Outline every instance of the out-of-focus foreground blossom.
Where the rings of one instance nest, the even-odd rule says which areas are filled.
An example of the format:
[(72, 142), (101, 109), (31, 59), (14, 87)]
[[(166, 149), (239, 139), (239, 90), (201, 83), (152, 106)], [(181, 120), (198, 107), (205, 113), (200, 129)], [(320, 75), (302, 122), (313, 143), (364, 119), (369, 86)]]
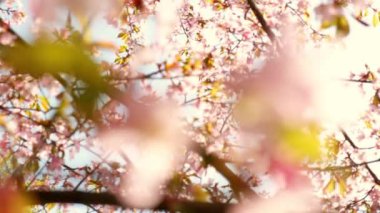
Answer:
[[(367, 107), (367, 103), (363, 101), (363, 95), (359, 89), (353, 85), (345, 82), (351, 76), (347, 75), (350, 69), (347, 65), (347, 58), (343, 51), (338, 48), (335, 50), (327, 47), (324, 49), (318, 49), (301, 51), (297, 53), (284, 54), (274, 59), (270, 59), (262, 69), (243, 82), (243, 86), (239, 85), (243, 90), (243, 97), (238, 107), (237, 115), (240, 120), (253, 128), (264, 124), (267, 122), (285, 122), (289, 123), (318, 122), (324, 122), (336, 125), (354, 121), (362, 115)], [(269, 113), (268, 116), (262, 116), (262, 113)], [(243, 116), (251, 113), (251, 117)]]
[(280, 213), (303, 212), (318, 212), (319, 207), (318, 202), (309, 190), (304, 189), (300, 188), (302, 189), (289, 191), (284, 191), (275, 195), (273, 198), (266, 200), (262, 200), (254, 202), (248, 203), (243, 203), (239, 206), (235, 208), (231, 209), (230, 213), (250, 213), (273, 212)]
[[(4, 186), (0, 187), (0, 212), (3, 213), (18, 213), (27, 211), (28, 207), (27, 206), (28, 202), (27, 197), (23, 195), (15, 189), (14, 189), (10, 186)], [(9, 185), (13, 184), (12, 181), (6, 181)]]
[(300, 50), (296, 48), (297, 44), (290, 40), (291, 47), (286, 44), (281, 54), (266, 61), (264, 66), (249, 77), (242, 77), (240, 82), (231, 85), (235, 91), (241, 92), (241, 96), (234, 113), (235, 117), (241, 126), (243, 132), (255, 133), (264, 137), (255, 141), (251, 139), (250, 143), (259, 143), (261, 147), (259, 153), (253, 148), (250, 156), (255, 155), (255, 163), (250, 167), (255, 175), (264, 169), (276, 180), (276, 184), (280, 186), (279, 194), (269, 200), (253, 202), (251, 207), (242, 208), (239, 212), (305, 212), (314, 212), (318, 207), (318, 203), (310, 204), (313, 200), (312, 195), (305, 196), (304, 191), (313, 192), (311, 185), (300, 172), (300, 167), (305, 161), (312, 162), (322, 161), (322, 151), (319, 136), (321, 132), (319, 125), (330, 125), (338, 128), (342, 125), (347, 125), (356, 121), (362, 117), (368, 108), (368, 98), (364, 97), (361, 89), (356, 85), (348, 83), (350, 70), (349, 54), (342, 48), (335, 44), (330, 44), (317, 49), (310, 47)]
[[(182, 133), (178, 110), (174, 105), (167, 103), (156, 103), (148, 107), (143, 104), (131, 104), (128, 110), (129, 119), (127, 125), (116, 129), (107, 131), (101, 135), (100, 140), (105, 142), (110, 149), (128, 158), (130, 165), (120, 190), (121, 197), (125, 202), (134, 206), (147, 208), (155, 206), (161, 199), (162, 195), (160, 187), (172, 176), (175, 169), (181, 165), (187, 142), (186, 138)], [(150, 110), (151, 106), (155, 110)]]

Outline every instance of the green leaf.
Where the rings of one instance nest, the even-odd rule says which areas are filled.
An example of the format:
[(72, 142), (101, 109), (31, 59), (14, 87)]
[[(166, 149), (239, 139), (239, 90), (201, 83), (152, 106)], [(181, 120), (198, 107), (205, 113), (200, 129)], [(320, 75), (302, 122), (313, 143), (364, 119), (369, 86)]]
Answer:
[(23, 45), (17, 45), (13, 47), (2, 47), (1, 52), (1, 57), (7, 65), (9, 65), (14, 68), (17, 73), (29, 74), (35, 77), (39, 77), (45, 74), (52, 74), (53, 76), (59, 73), (66, 73), (76, 77), (90, 85), (100, 87), (103, 82), (97, 65), (85, 51), (78, 45), (74, 45), (59, 43), (51, 43), (44, 41), (39, 41), (34, 44), (29, 46)]
[(380, 22), (379, 17), (379, 13), (375, 13), (373, 16), (372, 21), (372, 23), (374, 27), (378, 26), (379, 22)]
[(378, 92), (376, 90), (376, 92), (372, 99), (372, 105), (377, 106), (379, 106), (380, 104), (380, 100)]
[(324, 188), (324, 190), (323, 188), (324, 193), (329, 194), (333, 192), (334, 192), (336, 185), (336, 181), (334, 177), (331, 177), (331, 178), (327, 184)]
[(128, 50), (128, 46), (124, 45), (120, 46), (120, 47), (118, 51), (120, 53), (127, 52)]
[(340, 150), (340, 142), (334, 138), (328, 138), (325, 142), (325, 148), (327, 151), (327, 157), (330, 159), (336, 159), (337, 156)]
[(58, 114), (61, 116), (65, 116), (67, 115), (66, 111), (67, 113), (67, 110), (71, 104), (71, 101), (69, 100), (68, 99), (66, 96), (63, 96), (63, 97), (60, 104), (58, 108)]
[[(63, 73), (67, 74), (85, 83), (86, 87), (84, 93), (79, 95), (71, 94), (72, 96), (76, 96), (75, 100), (80, 109), (84, 111), (88, 115), (92, 115), (91, 111), (95, 109), (95, 104), (100, 93), (106, 91), (107, 85), (101, 76), (99, 67), (92, 59), (91, 57), (81, 45), (72, 45), (65, 43), (50, 43), (46, 41), (39, 41), (32, 45), (17, 45), (13, 47), (1, 47), (0, 56), (3, 61), (8, 65), (14, 68), (15, 72), (25, 74), (29, 74), (34, 77), (38, 78), (46, 73), (56, 77)], [(40, 97), (40, 107), (45, 111), (51, 108), (46, 98)]]
[(322, 29), (326, 29), (336, 25), (336, 20), (323, 20), (320, 27)]
[(40, 104), (40, 105), (44, 111), (48, 111), (50, 109), (50, 105), (49, 102), (45, 96), (39, 96)]
[(296, 160), (302, 160), (307, 157), (309, 160), (316, 160), (320, 159), (321, 155), (321, 148), (317, 132), (307, 129), (288, 127), (283, 130), (281, 137), (283, 142), (281, 145), (285, 152), (286, 151)]
[(366, 9), (360, 11), (359, 15), (360, 17), (364, 17), (368, 16), (368, 8), (364, 8)]
[(93, 89), (89, 88), (87, 88), (84, 93), (74, 98), (75, 101), (79, 109), (80, 110), (85, 113), (86, 116), (91, 117), (93, 116), (93, 111), (95, 110), (96, 102), (99, 96), (99, 92)]
[(347, 191), (347, 187), (346, 180), (342, 178), (340, 178), (338, 179), (339, 191), (341, 197), (342, 195), (342, 197), (346, 195)]
[(192, 186), (192, 194), (193, 196), (195, 201), (204, 202), (206, 202), (209, 198), (209, 194), (201, 185), (197, 184)]
[(336, 19), (336, 24), (337, 28), (336, 35), (339, 37), (344, 37), (348, 35), (350, 31), (350, 29), (348, 21), (346, 17), (344, 16), (338, 16)]
[(39, 162), (37, 158), (35, 159), (34, 159), (28, 162), (27, 166), (26, 167), (27, 170), (33, 173), (37, 172), (39, 168)]
[(129, 34), (125, 32), (120, 32), (122, 33), (119, 33), (117, 37), (120, 38), (125, 42), (127, 42), (128, 41), (130, 36), (129, 35)]
[(16, 157), (14, 156), (12, 156), (11, 161), (11, 168), (13, 169), (17, 168), (19, 164), (18, 165), (18, 161)]

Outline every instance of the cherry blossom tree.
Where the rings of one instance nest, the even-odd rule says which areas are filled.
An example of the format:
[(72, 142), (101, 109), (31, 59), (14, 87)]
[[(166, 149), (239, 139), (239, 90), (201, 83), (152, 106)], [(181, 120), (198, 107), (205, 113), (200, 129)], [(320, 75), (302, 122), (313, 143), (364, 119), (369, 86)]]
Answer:
[[(297, 0), (282, 1), (268, 0), (115, 0), (104, 1), (84, 0), (33, 0), (27, 1), (5, 0), (0, 3), (0, 175), (0, 212), (116, 212), (144, 210), (174, 212), (374, 212), (380, 211), (380, 171), (379, 167), (380, 105), (378, 60), (370, 50), (376, 50), (378, 42), (370, 37), (380, 22), (380, 5), (374, 1), (340, 0), (315, 1)], [(358, 31), (368, 33), (357, 40), (353, 39)], [(111, 35), (106, 40), (102, 35)]]

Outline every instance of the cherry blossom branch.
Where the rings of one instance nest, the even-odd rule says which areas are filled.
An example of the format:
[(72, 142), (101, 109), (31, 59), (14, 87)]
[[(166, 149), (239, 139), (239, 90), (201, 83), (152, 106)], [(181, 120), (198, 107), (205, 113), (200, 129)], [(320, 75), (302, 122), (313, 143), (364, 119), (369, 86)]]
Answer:
[(350, 165), (342, 166), (337, 166), (319, 167), (307, 167), (306, 169), (310, 170), (321, 171), (330, 171), (343, 170), (355, 167), (366, 166), (366, 165), (375, 163), (380, 162), (380, 158), (378, 159), (377, 159), (369, 161), (358, 163), (354, 163)]
[(87, 173), (78, 183), (74, 188), (74, 189), (72, 190), (77, 191), (79, 188), (87, 178), (93, 174), (101, 165), (101, 164), (105, 162), (108, 157), (113, 153), (111, 151), (110, 154), (109, 152), (103, 160), (102, 158), (102, 161), (97, 164), (91, 171), (87, 172)]
[(358, 147), (348, 135), (346, 131), (342, 129), (341, 128), (341, 132), (343, 135), (345, 140), (354, 148), (360, 150), (371, 149), (375, 148), (375, 146), (369, 147)]
[(17, 10), (9, 8), (1, 8), (0, 6), (0, 11), (7, 14), (7, 15), (11, 15), (11, 14), (16, 12)]
[(270, 28), (263, 16), (263, 15), (257, 7), (255, 2), (253, 1), (255, 0), (247, 0), (250, 7), (257, 19), (261, 25), (263, 29), (268, 36), (272, 43), (274, 43), (276, 42), (276, 38), (273, 32)]
[(242, 193), (245, 197), (250, 198), (258, 198), (257, 194), (254, 193), (251, 189), (251, 187), (238, 176), (229, 168), (227, 166), (225, 162), (213, 154), (208, 154), (205, 149), (206, 148), (201, 147), (198, 143), (194, 143), (193, 145), (196, 152), (201, 155), (206, 162), (206, 163), (211, 165), (212, 166), (229, 181), (231, 188), (238, 199), (240, 199)]
[(369, 166), (368, 164), (365, 164), (365, 167), (368, 171), (370, 175), (373, 179), (375, 183), (375, 184), (380, 185), (380, 179), (378, 177)]
[(285, 5), (285, 8), (289, 8), (293, 14), (295, 14), (304, 26), (306, 26), (314, 33), (319, 35), (323, 37), (326, 37), (327, 35), (321, 33), (317, 30), (315, 29), (303, 19), (298, 11), (291, 6), (290, 5), (291, 2), (287, 2)]
[[(364, 165), (367, 170), (368, 171), (370, 175), (373, 179), (375, 183), (375, 184), (380, 185), (380, 180), (379, 178), (373, 171), (369, 166), (368, 163), (365, 163)], [(354, 142), (352, 140), (342, 128), (341, 131), (343, 134), (345, 138), (345, 140), (347, 140), (352, 147), (356, 149), (360, 149), (360, 148), (356, 146)], [(350, 155), (348, 156), (351, 161), (354, 162), (351, 158)]]
[(17, 33), (10, 27), (8, 23), (6, 23), (0, 16), (0, 27), (6, 28), (6, 30), (10, 33), (15, 36), (16, 40), (16, 42), (17, 42), (23, 45), (27, 45), (27, 42)]
[(360, 148), (356, 146), (356, 145), (348, 135), (346, 131), (342, 129), (341, 128), (341, 133), (343, 134), (345, 141), (347, 141), (353, 148), (358, 149)]
[(358, 83), (365, 83), (372, 84), (376, 82), (369, 80), (362, 80), (358, 79), (360, 80), (356, 79), (341, 79), (344, 81)]
[(350, 208), (356, 204), (361, 202), (365, 200), (372, 192), (375, 188), (375, 186), (372, 186), (370, 190), (365, 194), (365, 196), (358, 200), (356, 200), (350, 203), (350, 204), (346, 206), (345, 210), (350, 210)]
[[(34, 198), (29, 200), (29, 204), (34, 205), (42, 205), (50, 203), (75, 203), (87, 205), (111, 205), (118, 206), (125, 209), (133, 209), (137, 207), (128, 205), (122, 202), (114, 195), (108, 192), (94, 193), (90, 192), (72, 191), (43, 191), (34, 190), (25, 192), (24, 193), (26, 197)], [(151, 209), (153, 210), (157, 210), (175, 212), (198, 212), (223, 213), (229, 211), (227, 210), (235, 205), (231, 204), (198, 202), (194, 201), (180, 200), (167, 198), (157, 205)]]
[(199, 96), (196, 97), (188, 100), (186, 100), (186, 97), (183, 103), (180, 105), (186, 105), (194, 102), (199, 100), (203, 98), (206, 98), (212, 95), (209, 93)]

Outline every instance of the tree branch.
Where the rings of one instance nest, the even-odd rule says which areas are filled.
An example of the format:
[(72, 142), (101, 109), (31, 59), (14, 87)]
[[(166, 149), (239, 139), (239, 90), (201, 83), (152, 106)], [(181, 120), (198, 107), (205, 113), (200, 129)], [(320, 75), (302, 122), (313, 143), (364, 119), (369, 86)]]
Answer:
[(258, 198), (257, 194), (254, 193), (251, 189), (251, 187), (238, 176), (229, 168), (226, 166), (225, 162), (213, 154), (208, 154), (205, 149), (198, 144), (194, 142), (194, 150), (201, 155), (206, 162), (212, 166), (222, 175), (229, 181), (231, 188), (238, 199), (242, 196), (239, 195), (242, 194), (247, 198), (253, 199)]
[(354, 163), (350, 165), (341, 166), (337, 166), (319, 167), (306, 167), (304, 168), (308, 170), (321, 171), (330, 171), (343, 170), (353, 168), (355, 167), (366, 166), (370, 164), (376, 163), (380, 162), (380, 158), (378, 159), (377, 159), (369, 161), (358, 163)]
[(268, 36), (272, 43), (275, 43), (276, 39), (275, 35), (274, 34), (268, 25), (263, 16), (263, 15), (257, 7), (254, 1), (255, 0), (247, 0), (250, 7), (256, 17), (261, 25), (263, 29)]
[(355, 149), (361, 150), (368, 149), (372, 149), (376, 147), (358, 147), (348, 135), (346, 131), (342, 129), (341, 128), (341, 133), (343, 134), (345, 141), (346, 141)]
[[(369, 173), (370, 175), (373, 179), (374, 180), (375, 184), (380, 185), (380, 180), (379, 178), (373, 171), (369, 166), (368, 163), (365, 163), (363, 164), (366, 169)], [(347, 140), (351, 146), (355, 149), (361, 149), (355, 145), (355, 144), (345, 131), (342, 128), (341, 131), (343, 133), (345, 140)], [(351, 159), (350, 155), (348, 156), (352, 162), (355, 162)]]
[[(42, 205), (50, 203), (74, 203), (86, 205), (109, 205), (118, 206), (125, 209), (131, 209), (136, 207), (125, 204), (114, 195), (108, 192), (96, 193), (91, 192), (71, 191), (39, 191), (35, 190), (31, 191), (24, 192), (24, 196), (25, 195), (31, 198), (28, 204), (35, 205)], [(227, 212), (229, 208), (233, 207), (233, 204), (215, 203), (211, 203), (192, 201), (173, 199), (165, 199), (160, 203), (150, 210), (160, 210), (176, 212), (178, 211), (183, 212), (206, 212), (219, 213)]]
[(4, 28), (6, 30), (10, 33), (15, 36), (16, 40), (14, 41), (16, 42), (23, 45), (28, 45), (28, 43), (10, 27), (11, 26), (7, 23), (0, 17), (0, 27)]

